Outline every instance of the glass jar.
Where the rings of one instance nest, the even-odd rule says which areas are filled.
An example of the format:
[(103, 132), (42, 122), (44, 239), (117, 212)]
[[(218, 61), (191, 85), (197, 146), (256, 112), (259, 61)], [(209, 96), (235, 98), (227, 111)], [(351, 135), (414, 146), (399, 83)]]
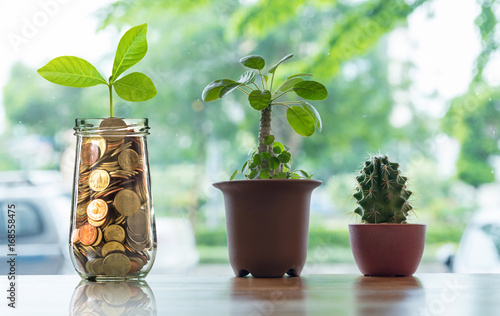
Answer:
[(75, 289), (72, 298), (70, 306), (70, 315), (119, 315), (142, 316), (153, 316), (157, 315), (157, 309), (155, 299), (152, 290), (145, 281), (106, 282), (90, 282), (86, 280), (82, 280)]
[(75, 129), (77, 140), (69, 248), (72, 261), (77, 272), (82, 278), (92, 280), (119, 280), (144, 278), (150, 271), (156, 255), (156, 236), (155, 219), (152, 202), (148, 156), (146, 137), (149, 129), (147, 119), (129, 119), (107, 118), (105, 119), (77, 119)]

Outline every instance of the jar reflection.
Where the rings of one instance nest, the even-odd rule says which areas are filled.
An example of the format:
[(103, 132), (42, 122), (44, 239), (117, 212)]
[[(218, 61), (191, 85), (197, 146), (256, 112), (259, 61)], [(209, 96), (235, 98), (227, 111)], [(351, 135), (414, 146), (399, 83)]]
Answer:
[(109, 282), (93, 282), (82, 280), (74, 291), (70, 308), (70, 315), (80, 316), (87, 315), (104, 315), (106, 316), (117, 315), (144, 316), (157, 315), (157, 309), (155, 299), (153, 293), (147, 283), (143, 281)]

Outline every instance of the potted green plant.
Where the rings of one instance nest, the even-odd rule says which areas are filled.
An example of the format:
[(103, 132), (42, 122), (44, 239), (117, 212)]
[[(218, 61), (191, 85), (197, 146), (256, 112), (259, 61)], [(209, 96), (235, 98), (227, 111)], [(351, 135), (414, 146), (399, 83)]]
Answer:
[(353, 196), (358, 205), (354, 212), (361, 216), (361, 224), (349, 224), (349, 237), (354, 258), (359, 269), (366, 276), (410, 276), (415, 272), (419, 264), (424, 250), (426, 230), (426, 224), (413, 224), (407, 223), (407, 217), (413, 210), (408, 200), (413, 193), (406, 187), (408, 179), (400, 174), (399, 163), (391, 162), (386, 155), (375, 155), (365, 162), (359, 174), (356, 178), (358, 185)]
[(148, 100), (155, 96), (157, 92), (152, 80), (143, 73), (134, 72), (121, 76), (124, 72), (141, 60), (147, 52), (146, 23), (131, 28), (120, 39), (114, 59), (111, 75), (107, 81), (90, 62), (74, 56), (63, 56), (55, 58), (37, 71), (41, 76), (51, 82), (66, 86), (80, 88), (94, 86), (102, 84), (108, 87), (109, 92), (110, 118), (76, 119), (75, 133), (77, 140), (72, 210), (69, 239), (70, 256), (77, 272), (82, 278), (94, 280), (118, 280), (143, 278), (148, 274), (154, 262), (156, 251), (156, 236), (155, 221), (151, 195), (150, 178), (146, 138), (149, 128), (147, 119), (117, 118), (113, 116), (113, 88), (117, 95), (125, 100), (134, 102)]
[[(251, 69), (244, 72), (238, 80), (224, 79), (215, 80), (206, 86), (202, 94), (203, 101), (207, 102), (216, 100), (236, 90), (248, 95), (248, 104), (260, 113), (260, 121), (257, 147), (243, 167), (232, 174), (230, 180), (212, 184), (223, 192), (225, 204), (229, 259), (236, 276), (245, 276), (249, 273), (256, 277), (281, 277), (286, 273), (291, 276), (299, 276), (306, 261), (307, 252), (310, 197), (313, 190), (320, 185), (322, 181), (312, 180), (307, 171), (291, 169), (291, 155), (288, 148), (276, 140), (271, 131), (271, 115), (274, 107), (283, 106), (287, 108), (286, 119), (295, 132), (305, 137), (313, 135), (316, 129), (321, 130), (322, 125), (320, 116), (315, 108), (305, 100), (323, 100), (328, 96), (327, 89), (319, 82), (306, 80), (311, 74), (301, 73), (290, 76), (279, 85), (274, 83), (276, 68), (294, 55), (289, 54), (267, 70), (268, 75), (262, 72), (265, 66), (265, 60), (261, 56), (253, 55), (241, 58), (240, 63)], [(237, 174), (244, 174), (245, 180), (233, 180)], [(294, 94), (301, 98), (287, 99), (283, 97)]]

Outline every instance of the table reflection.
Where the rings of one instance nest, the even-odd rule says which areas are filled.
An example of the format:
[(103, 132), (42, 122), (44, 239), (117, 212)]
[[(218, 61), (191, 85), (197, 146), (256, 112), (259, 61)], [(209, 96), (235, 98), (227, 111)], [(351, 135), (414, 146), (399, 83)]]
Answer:
[(307, 311), (306, 296), (305, 292), (306, 288), (306, 281), (299, 277), (265, 278), (243, 277), (236, 277), (231, 280), (231, 311), (230, 315), (276, 315), (299, 316), (308, 315)]
[(83, 280), (78, 285), (74, 291), (70, 308), (70, 315), (80, 316), (95, 315), (104, 315), (108, 316), (117, 315), (144, 316), (157, 315), (157, 309), (155, 299), (153, 293), (148, 285), (145, 281), (105, 282), (93, 282)]
[(357, 279), (354, 285), (355, 297), (356, 315), (361, 316), (374, 316), (378, 315), (389, 316), (412, 315), (425, 305), (426, 299), (425, 293), (418, 278), (414, 277), (372, 277), (362, 276)]

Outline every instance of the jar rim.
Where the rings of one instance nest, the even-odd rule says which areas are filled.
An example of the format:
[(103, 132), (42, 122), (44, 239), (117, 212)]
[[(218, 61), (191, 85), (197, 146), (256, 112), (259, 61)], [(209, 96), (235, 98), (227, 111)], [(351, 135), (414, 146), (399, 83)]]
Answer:
[[(114, 136), (118, 135), (141, 136), (149, 135), (149, 131), (148, 118), (122, 118), (112, 117), (110, 118), (76, 118), (75, 120), (74, 135), (79, 136), (86, 136), (90, 137), (97, 136)], [(116, 119), (118, 124), (109, 126), (110, 125), (101, 126), (102, 123), (111, 119)]]

